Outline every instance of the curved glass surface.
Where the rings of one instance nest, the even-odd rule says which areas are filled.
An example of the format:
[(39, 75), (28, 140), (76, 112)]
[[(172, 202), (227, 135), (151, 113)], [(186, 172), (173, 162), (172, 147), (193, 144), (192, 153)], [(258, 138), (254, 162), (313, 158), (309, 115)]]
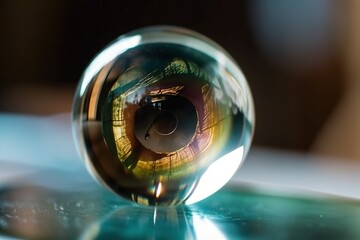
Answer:
[(183, 28), (165, 26), (141, 29), (121, 37), (107, 47), (90, 63), (81, 80), (75, 98), (73, 112), (73, 128), (79, 151), (95, 178), (116, 193), (128, 199), (144, 205), (175, 205), (185, 203), (190, 204), (201, 200), (212, 194), (225, 185), (243, 161), (249, 148), (254, 126), (254, 112), (251, 94), (245, 78), (237, 65), (225, 50), (209, 39), (199, 34)]

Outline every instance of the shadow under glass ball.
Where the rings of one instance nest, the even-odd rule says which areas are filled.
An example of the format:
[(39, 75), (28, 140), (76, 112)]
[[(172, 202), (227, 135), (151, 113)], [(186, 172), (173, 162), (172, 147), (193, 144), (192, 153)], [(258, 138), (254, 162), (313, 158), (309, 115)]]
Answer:
[(121, 37), (102, 51), (93, 61), (85, 71), (78, 88), (73, 107), (73, 129), (79, 151), (93, 176), (111, 190), (123, 197), (144, 205), (173, 205), (196, 202), (214, 193), (228, 181), (242, 162), (249, 148), (253, 132), (254, 115), (251, 94), (244, 77), (234, 61), (223, 49), (210, 40), (189, 30), (173, 27), (155, 27), (142, 29)]

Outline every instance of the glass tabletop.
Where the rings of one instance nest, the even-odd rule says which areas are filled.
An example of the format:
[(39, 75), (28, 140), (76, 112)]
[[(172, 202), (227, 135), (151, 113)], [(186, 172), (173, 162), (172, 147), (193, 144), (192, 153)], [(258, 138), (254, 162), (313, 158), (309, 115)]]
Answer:
[(326, 196), (303, 197), (285, 196), (256, 191), (232, 183), (207, 199), (194, 205), (167, 208), (140, 206), (122, 199), (96, 184), (85, 171), (65, 171), (46, 169), (41, 169), (0, 186), (0, 237), (35, 239), (105, 239), (109, 238), (130, 239), (360, 239), (360, 202)]
[[(122, 199), (99, 185), (90, 177), (83, 164), (78, 158), (72, 140), (69, 114), (47, 118), (7, 115), (0, 116), (0, 238), (11, 239), (23, 238), (28, 239), (100, 239), (105, 238), (134, 239), (318, 239), (360, 239), (360, 201), (351, 199), (360, 199), (358, 170), (360, 165), (326, 160), (309, 159), (303, 155), (293, 155), (255, 149), (250, 155), (236, 175), (227, 186), (207, 199), (193, 205), (168, 208), (139, 206)], [(300, 189), (308, 190), (305, 195)]]

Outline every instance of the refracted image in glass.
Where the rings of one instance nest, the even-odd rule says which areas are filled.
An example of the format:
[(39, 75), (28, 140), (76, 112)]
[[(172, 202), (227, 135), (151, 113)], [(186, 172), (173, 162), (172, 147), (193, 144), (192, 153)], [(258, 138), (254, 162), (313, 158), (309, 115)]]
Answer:
[[(251, 95), (241, 72), (224, 51), (212, 46), (208, 39), (184, 35), (182, 29), (162, 27), (144, 30), (141, 42), (123, 50), (96, 72), (87, 83), (85, 93), (74, 103), (74, 133), (80, 133), (79, 139), (86, 151), (81, 150), (93, 173), (101, 182), (120, 195), (139, 203), (147, 205), (173, 205), (183, 203), (194, 203), (212, 194), (220, 188), (229, 180), (241, 163), (249, 147), (253, 130), (254, 117)], [(188, 41), (184, 45), (178, 35)], [(158, 40), (153, 36), (158, 33)], [(140, 36), (135, 34), (127, 37)]]

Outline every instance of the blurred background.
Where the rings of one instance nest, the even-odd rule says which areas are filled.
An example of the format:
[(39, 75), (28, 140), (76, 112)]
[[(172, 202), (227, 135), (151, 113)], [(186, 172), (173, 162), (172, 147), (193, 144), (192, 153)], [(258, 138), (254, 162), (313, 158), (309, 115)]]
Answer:
[(254, 141), (255, 146), (327, 155), (347, 159), (360, 159), (360, 100), (360, 13), (360, 1), (310, 0), (285, 0), (263, 1), (256, 0), (238, 1), (213, 0), (203, 1), (166, 1), (160, 0), (138, 1), (64, 0), (52, 1), (30, 0), (6, 0), (0, 2), (0, 112), (24, 114), (49, 115), (71, 111), (71, 104), (76, 85), (84, 69), (97, 52), (118, 36), (136, 28), (152, 25), (176, 25), (190, 28), (206, 35), (220, 44), (236, 59), (248, 80), (253, 93), (256, 111), (256, 131)]

